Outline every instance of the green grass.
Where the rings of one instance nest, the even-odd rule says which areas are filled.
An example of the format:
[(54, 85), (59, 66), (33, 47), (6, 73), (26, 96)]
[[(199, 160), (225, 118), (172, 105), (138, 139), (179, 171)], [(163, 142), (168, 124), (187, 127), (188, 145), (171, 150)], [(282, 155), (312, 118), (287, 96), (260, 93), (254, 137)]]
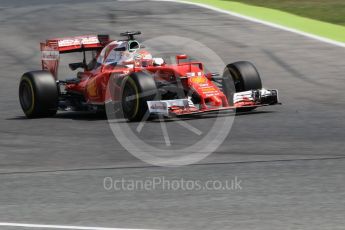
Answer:
[[(233, 2), (238, 2), (256, 6), (258, 6), (280, 10), (286, 12), (304, 17), (309, 18), (340, 25), (345, 26), (345, 0), (233, 0)], [(223, 0), (226, 1), (231, 1), (229, 0)]]
[(253, 17), (261, 20), (270, 22), (319, 36), (331, 39), (336, 41), (345, 42), (345, 0), (275, 0), (188, 0), (190, 1), (210, 5), (222, 9), (234, 12), (247, 16)]

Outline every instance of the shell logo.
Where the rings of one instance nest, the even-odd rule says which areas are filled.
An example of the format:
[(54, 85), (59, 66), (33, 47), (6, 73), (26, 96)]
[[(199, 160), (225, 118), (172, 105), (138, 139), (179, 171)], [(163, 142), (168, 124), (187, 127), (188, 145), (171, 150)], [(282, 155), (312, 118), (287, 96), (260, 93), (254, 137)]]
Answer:
[(193, 77), (190, 79), (192, 83), (201, 84), (206, 84), (207, 82), (207, 78), (203, 76), (196, 76), (198, 77)]

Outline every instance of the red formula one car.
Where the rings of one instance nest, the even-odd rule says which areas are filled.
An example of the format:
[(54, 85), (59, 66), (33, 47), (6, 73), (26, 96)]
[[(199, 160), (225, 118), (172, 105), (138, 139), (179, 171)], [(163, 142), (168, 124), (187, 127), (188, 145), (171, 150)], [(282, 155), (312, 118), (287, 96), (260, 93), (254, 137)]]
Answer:
[[(119, 105), (124, 117), (131, 121), (136, 121), (153, 114), (163, 116), (179, 116), (191, 114), (198, 114), (223, 110), (234, 110), (249, 111), (262, 106), (278, 104), (278, 90), (269, 90), (263, 89), (260, 77), (254, 65), (249, 62), (242, 61), (227, 65), (223, 74), (206, 73), (203, 63), (187, 61), (187, 55), (177, 55), (175, 64), (168, 64), (161, 58), (155, 58), (133, 37), (141, 32), (127, 32), (120, 34), (126, 39), (118, 40), (111, 40), (108, 35), (87, 36), (53, 39), (48, 40), (41, 44), (42, 60), (42, 70), (25, 73), (21, 79), (19, 89), (20, 104), (26, 116), (30, 118), (54, 116), (58, 110), (91, 111), (89, 110), (102, 111), (107, 103)], [(83, 58), (81, 62), (68, 64), (71, 70), (83, 69), (72, 78), (65, 80), (58, 80), (58, 67), (61, 53), (83, 52)], [(86, 57), (88, 53), (93, 54), (88, 62)]]

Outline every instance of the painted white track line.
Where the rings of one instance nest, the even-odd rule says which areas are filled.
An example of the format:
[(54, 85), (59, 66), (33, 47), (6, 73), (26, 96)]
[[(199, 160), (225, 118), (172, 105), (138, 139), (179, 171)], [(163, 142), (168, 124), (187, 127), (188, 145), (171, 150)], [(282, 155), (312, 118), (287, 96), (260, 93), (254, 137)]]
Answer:
[(257, 23), (258, 23), (275, 28), (294, 33), (310, 38), (323, 42), (333, 45), (345, 48), (345, 43), (336, 41), (326, 38), (308, 33), (287, 27), (273, 23), (261, 20), (252, 17), (241, 15), (241, 14), (226, 10), (219, 9), (219, 8), (204, 4), (191, 2), (180, 0), (150, 0), (153, 1), (159, 1), (174, 2), (186, 4), (193, 5), (209, 9), (218, 12), (226, 14), (240, 18)]
[(56, 229), (64, 229), (83, 230), (150, 230), (148, 229), (139, 229), (119, 228), (114, 228), (96, 227), (92, 227), (74, 226), (54, 225), (35, 224), (19, 223), (0, 222), (0, 226), (7, 227), (17, 227), (14, 229), (23, 228), (37, 228)]

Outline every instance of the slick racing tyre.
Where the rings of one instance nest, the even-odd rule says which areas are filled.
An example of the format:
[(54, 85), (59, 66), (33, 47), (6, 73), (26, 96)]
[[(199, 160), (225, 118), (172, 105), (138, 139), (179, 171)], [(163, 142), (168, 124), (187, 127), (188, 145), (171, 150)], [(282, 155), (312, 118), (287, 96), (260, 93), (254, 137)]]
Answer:
[[(256, 68), (252, 63), (245, 61), (242, 61), (228, 64), (225, 69), (223, 75), (223, 90), (226, 95), (228, 99), (230, 104), (233, 104), (233, 92), (240, 92), (259, 89), (262, 89), (262, 84), (260, 76)], [(256, 108), (240, 108), (236, 110), (239, 112), (244, 112), (252, 110)]]
[(130, 121), (138, 121), (142, 120), (145, 115), (148, 111), (147, 101), (151, 101), (155, 99), (158, 94), (156, 84), (152, 75), (142, 72), (136, 72), (127, 77), (124, 82), (122, 88), (122, 109), (124, 117)]
[(27, 118), (49, 117), (54, 116), (57, 111), (58, 95), (58, 91), (56, 82), (53, 76), (49, 72), (45, 71), (34, 71), (25, 73), (21, 78), (19, 88), (19, 98), (22, 109), (25, 114)]

